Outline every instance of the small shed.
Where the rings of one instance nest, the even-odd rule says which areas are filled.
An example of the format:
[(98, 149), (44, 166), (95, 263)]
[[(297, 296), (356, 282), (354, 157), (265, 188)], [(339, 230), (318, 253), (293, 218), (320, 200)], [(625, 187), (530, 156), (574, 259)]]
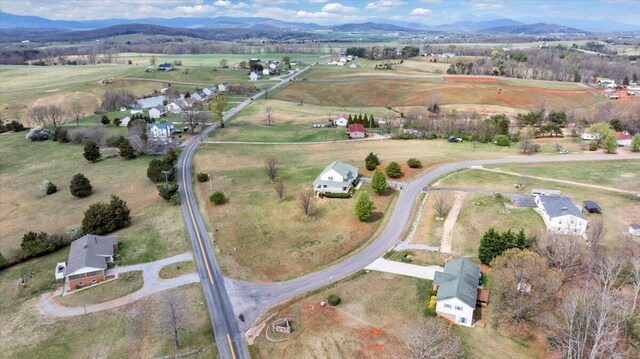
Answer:
[(640, 236), (640, 224), (631, 224), (629, 227), (629, 233), (634, 236)]
[(585, 210), (590, 213), (596, 213), (601, 214), (602, 212), (601, 208), (600, 208), (596, 202), (589, 200), (587, 200), (583, 202), (583, 205)]

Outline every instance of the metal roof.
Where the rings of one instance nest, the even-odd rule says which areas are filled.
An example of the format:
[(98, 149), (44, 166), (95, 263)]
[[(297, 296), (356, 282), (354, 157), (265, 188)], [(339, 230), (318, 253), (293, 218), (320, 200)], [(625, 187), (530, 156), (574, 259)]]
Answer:
[(568, 215), (572, 215), (582, 219), (586, 219), (581, 210), (572, 202), (570, 198), (562, 196), (537, 196), (539, 199), (545, 211), (549, 216), (550, 218), (554, 218), (563, 216)]
[(451, 298), (457, 298), (474, 309), (476, 305), (477, 293), (480, 275), (480, 269), (478, 265), (465, 258), (458, 258), (446, 262), (444, 266), (444, 271), (435, 273), (434, 281), (438, 286), (437, 300), (443, 300)]

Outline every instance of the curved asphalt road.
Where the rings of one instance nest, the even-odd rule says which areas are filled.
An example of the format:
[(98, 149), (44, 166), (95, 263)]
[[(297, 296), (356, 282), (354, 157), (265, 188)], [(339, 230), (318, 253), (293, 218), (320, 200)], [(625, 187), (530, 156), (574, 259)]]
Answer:
[(379, 236), (365, 248), (336, 264), (324, 269), (295, 279), (282, 282), (260, 283), (252, 283), (226, 278), (226, 287), (233, 302), (237, 314), (243, 313), (246, 322), (241, 324), (241, 328), (246, 331), (260, 319), (272, 307), (305, 293), (325, 286), (356, 273), (383, 255), (402, 239), (401, 237), (410, 219), (411, 212), (419, 195), (423, 188), (436, 179), (453, 171), (474, 166), (507, 163), (533, 163), (577, 161), (599, 161), (629, 159), (640, 159), (640, 155), (617, 155), (596, 154), (588, 155), (521, 156), (498, 159), (465, 161), (448, 164), (432, 169), (408, 184), (401, 192), (388, 224)]
[[(206, 227), (198, 210), (198, 206), (193, 192), (191, 175), (192, 159), (196, 149), (212, 130), (218, 127), (217, 123), (208, 128), (201, 134), (192, 138), (185, 146), (179, 158), (177, 166), (177, 177), (182, 213), (192, 246), (195, 261), (203, 288), (220, 358), (225, 359), (250, 359), (243, 333), (239, 328), (233, 308), (225, 287), (225, 281), (217, 263), (212, 244), (209, 238)], [(265, 95), (266, 91), (262, 91), (252, 97), (245, 100), (225, 114), (223, 120), (227, 121), (256, 99)], [(283, 79), (267, 91), (271, 92), (285, 86), (290, 80), (307, 71), (309, 66)]]

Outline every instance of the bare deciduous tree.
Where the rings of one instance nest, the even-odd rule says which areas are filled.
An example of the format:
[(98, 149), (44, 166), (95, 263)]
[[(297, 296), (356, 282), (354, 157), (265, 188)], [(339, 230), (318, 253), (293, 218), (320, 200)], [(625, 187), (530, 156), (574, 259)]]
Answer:
[(56, 128), (60, 126), (64, 123), (66, 118), (66, 114), (64, 110), (63, 110), (59, 107), (55, 105), (50, 105), (52, 106), (47, 107), (46, 116), (49, 124)]
[(447, 215), (451, 208), (451, 203), (449, 202), (445, 193), (444, 193), (439, 192), (435, 194), (435, 199), (434, 208), (436, 212), (437, 217), (442, 218), (443, 218)]
[(553, 146), (556, 151), (559, 151), (563, 149), (563, 145), (561, 143), (557, 142), (553, 144)]
[(589, 222), (587, 232), (587, 237), (594, 257), (599, 258), (601, 254), (602, 242), (606, 233), (606, 227), (602, 218), (595, 218)]
[(403, 331), (404, 352), (398, 358), (423, 359), (447, 359), (458, 358), (464, 356), (464, 349), (461, 341), (453, 332), (452, 328), (443, 320), (439, 318), (433, 318), (427, 320), (413, 323), (405, 327)]
[(161, 331), (170, 337), (174, 345), (175, 349), (178, 349), (180, 345), (180, 340), (181, 334), (186, 328), (190, 320), (190, 316), (186, 306), (184, 304), (184, 300), (177, 292), (169, 292), (163, 297), (162, 302), (163, 307), (161, 314), (162, 319), (160, 325)]
[(508, 321), (520, 324), (540, 314), (540, 305), (554, 297), (561, 285), (561, 275), (559, 270), (548, 267), (546, 260), (536, 253), (528, 250), (510, 249), (492, 261), (491, 282), (493, 304), (496, 314), (496, 320)]
[(202, 105), (199, 103), (194, 103), (194, 106), (185, 111), (184, 110), (185, 118), (185, 123), (187, 123), (190, 128), (191, 133), (193, 134), (196, 126), (206, 123), (207, 118), (206, 114), (202, 110)]
[(264, 112), (265, 114), (265, 121), (267, 124), (267, 126), (271, 126), (273, 121), (273, 116), (275, 111), (272, 107), (268, 106), (269, 107), (266, 107)]
[(283, 181), (282, 180), (278, 180), (280, 181), (277, 181), (274, 187), (275, 190), (278, 196), (279, 200), (283, 200), (285, 193), (285, 185)]
[(44, 106), (34, 106), (36, 107), (31, 107), (29, 110), (29, 115), (32, 121), (37, 125), (42, 126), (46, 126), (47, 124), (47, 108)]
[(82, 117), (83, 113), (83, 108), (81, 103), (77, 101), (71, 105), (70, 109), (70, 113), (74, 120), (75, 120), (77, 127), (79, 127), (79, 122)]
[(634, 290), (634, 295), (632, 304), (628, 311), (627, 317), (631, 317), (634, 315), (640, 293), (640, 245), (635, 242), (629, 242), (630, 244), (625, 251), (627, 258), (627, 274), (626, 282), (632, 286)]
[(559, 269), (562, 273), (562, 284), (570, 282), (574, 280), (579, 276), (587, 272), (587, 268), (590, 258), (588, 249), (581, 237), (567, 235), (566, 236), (549, 233), (545, 233), (533, 237), (531, 244), (531, 249), (547, 260), (548, 265), (552, 268)]
[(301, 192), (299, 196), (299, 200), (300, 208), (305, 215), (308, 216), (312, 214), (313, 213), (314, 205), (314, 194), (311, 190), (308, 190)]
[(276, 179), (279, 169), (278, 162), (274, 157), (270, 156), (265, 160), (264, 169), (266, 174), (267, 174), (271, 181), (273, 181)]

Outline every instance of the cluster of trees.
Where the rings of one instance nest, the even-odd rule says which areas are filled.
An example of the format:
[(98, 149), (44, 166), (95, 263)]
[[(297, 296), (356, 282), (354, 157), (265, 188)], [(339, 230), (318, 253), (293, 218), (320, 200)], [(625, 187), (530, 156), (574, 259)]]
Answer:
[(565, 111), (552, 111), (547, 114), (543, 108), (537, 111), (532, 111), (526, 114), (518, 114), (516, 119), (521, 127), (530, 126), (536, 128), (535, 133), (536, 137), (555, 136), (563, 137), (563, 133), (562, 129), (566, 127), (569, 121)]
[(23, 124), (15, 120), (13, 120), (5, 124), (4, 121), (0, 121), (0, 133), (9, 132), (19, 132), (23, 131), (27, 129)]
[(82, 221), (82, 229), (83, 233), (89, 233), (99, 235), (105, 234), (124, 227), (131, 223), (130, 210), (125, 201), (115, 195), (111, 195), (111, 199), (109, 203), (100, 202), (92, 204), (84, 213), (84, 217)]
[[(162, 159), (156, 158), (150, 161), (147, 170), (147, 176), (153, 183), (158, 183), (157, 188), (160, 196), (164, 199), (175, 205), (180, 203), (178, 192), (179, 185), (176, 182), (176, 167), (178, 159), (177, 153), (172, 147)], [(198, 179), (201, 177), (198, 174)]]
[(490, 264), (494, 258), (499, 256), (506, 251), (513, 248), (521, 249), (525, 249), (529, 247), (529, 240), (525, 235), (524, 230), (520, 230), (518, 233), (514, 233), (509, 229), (503, 232), (496, 231), (494, 228), (489, 228), (484, 234), (480, 242), (478, 250), (478, 256), (482, 264)]
[(367, 114), (362, 115), (364, 114), (353, 115), (349, 114), (348, 118), (347, 119), (347, 125), (354, 124), (361, 124), (366, 127), (369, 128), (377, 128), (378, 126), (377, 122), (372, 114), (367, 117)]
[(371, 60), (377, 60), (400, 59), (409, 58), (417, 56), (420, 54), (420, 48), (416, 46), (404, 46), (399, 51), (396, 47), (382, 46), (374, 46), (369, 48), (361, 47), (351, 47), (347, 48), (345, 54), (348, 56), (356, 56), (362, 58), (367, 58)]

